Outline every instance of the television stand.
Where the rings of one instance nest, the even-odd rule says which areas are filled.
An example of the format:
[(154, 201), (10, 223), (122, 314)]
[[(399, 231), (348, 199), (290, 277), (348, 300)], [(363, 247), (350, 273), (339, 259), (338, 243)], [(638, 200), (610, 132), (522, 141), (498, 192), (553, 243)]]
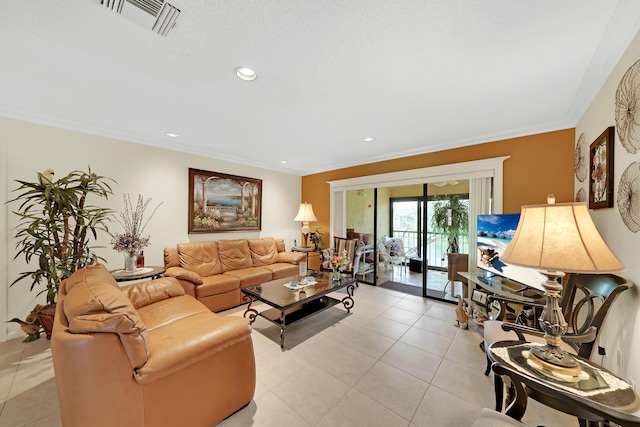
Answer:
[[(497, 275), (489, 275), (484, 270), (474, 269), (468, 272), (458, 272), (459, 275), (465, 277), (469, 282), (469, 295), (465, 295), (465, 300), (473, 309), (474, 313), (478, 312), (488, 319), (495, 320), (504, 320), (505, 314), (507, 310), (506, 305), (517, 305), (520, 310), (531, 304), (544, 304), (543, 291), (518, 283)], [(489, 296), (496, 295), (507, 299), (511, 302), (491, 302)]]

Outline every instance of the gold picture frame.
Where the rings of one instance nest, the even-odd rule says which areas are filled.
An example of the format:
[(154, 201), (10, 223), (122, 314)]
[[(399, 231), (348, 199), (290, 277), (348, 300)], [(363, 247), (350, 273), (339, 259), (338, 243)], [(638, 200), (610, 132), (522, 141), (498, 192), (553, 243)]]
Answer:
[(262, 180), (189, 168), (188, 233), (210, 233), (240, 231), (261, 231)]

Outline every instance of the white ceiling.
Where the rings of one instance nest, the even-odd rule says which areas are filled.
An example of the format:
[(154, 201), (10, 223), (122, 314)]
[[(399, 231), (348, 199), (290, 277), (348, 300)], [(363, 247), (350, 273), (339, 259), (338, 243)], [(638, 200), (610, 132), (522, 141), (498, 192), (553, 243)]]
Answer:
[[(101, 6), (98, 0), (0, 0), (0, 115), (302, 175), (354, 165), (529, 134), (574, 127), (640, 28), (640, 1), (632, 0), (239, 0), (175, 0), (182, 13), (170, 36), (162, 37)], [(239, 80), (233, 73), (238, 65), (254, 68), (259, 76), (253, 83)], [(181, 138), (169, 139), (164, 132), (180, 133)], [(375, 136), (375, 142), (363, 142), (365, 136)]]

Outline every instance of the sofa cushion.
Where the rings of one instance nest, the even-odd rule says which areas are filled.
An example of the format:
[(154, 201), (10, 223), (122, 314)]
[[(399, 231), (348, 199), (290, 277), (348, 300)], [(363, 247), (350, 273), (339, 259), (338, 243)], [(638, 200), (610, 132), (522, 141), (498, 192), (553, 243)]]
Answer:
[(272, 280), (274, 280), (286, 277), (294, 276), (299, 274), (299, 266), (287, 263), (276, 263), (269, 265), (261, 267), (267, 269), (272, 272)]
[(286, 248), (284, 239), (280, 238), (281, 239), (275, 239), (276, 247), (278, 252), (282, 252), (286, 251)]
[(240, 281), (240, 286), (243, 287), (256, 285), (272, 280), (272, 272), (264, 267), (251, 267), (243, 269), (230, 271), (223, 273), (224, 276), (230, 276), (238, 278)]
[(142, 307), (138, 310), (140, 318), (144, 323), (150, 338), (150, 343), (153, 339), (151, 332), (166, 325), (179, 322), (183, 319), (202, 313), (211, 313), (208, 309), (196, 299), (187, 295), (175, 297), (163, 300), (151, 305)]
[(180, 262), (181, 267), (196, 273), (202, 277), (223, 273), (223, 267), (220, 262), (217, 242), (211, 241), (209, 242), (183, 243), (177, 245)]
[(254, 268), (257, 267), (273, 264), (278, 261), (278, 252), (274, 238), (267, 237), (269, 238), (254, 239), (248, 240), (249, 247)]
[(76, 271), (65, 281), (64, 288), (65, 296), (62, 300), (62, 310), (69, 323), (69, 333), (117, 333), (133, 369), (138, 368), (146, 363), (149, 353), (149, 342), (146, 328), (131, 302), (118, 286), (114, 279), (103, 265), (99, 264)]
[[(146, 365), (135, 371), (134, 376), (136, 382), (140, 384), (149, 384), (208, 358), (250, 338), (251, 329), (247, 322), (244, 318), (233, 316), (218, 316), (206, 309), (206, 312), (195, 312), (191, 315), (174, 322), (168, 323), (149, 332), (151, 339), (151, 356)], [(220, 393), (229, 393), (229, 390), (221, 389)], [(174, 299), (192, 298), (185, 296)]]
[(249, 268), (253, 267), (248, 242), (246, 239), (238, 239), (236, 240), (222, 240), (218, 241), (218, 252), (223, 272), (227, 272), (232, 271)]
[(164, 251), (164, 264), (165, 268), (175, 267), (179, 267), (180, 265), (180, 260), (177, 248), (173, 247), (174, 248), (165, 248)]
[(220, 275), (204, 277), (202, 285), (196, 287), (196, 294), (197, 298), (200, 298), (214, 295), (224, 293), (235, 290), (240, 288), (240, 278), (233, 276), (224, 274)]

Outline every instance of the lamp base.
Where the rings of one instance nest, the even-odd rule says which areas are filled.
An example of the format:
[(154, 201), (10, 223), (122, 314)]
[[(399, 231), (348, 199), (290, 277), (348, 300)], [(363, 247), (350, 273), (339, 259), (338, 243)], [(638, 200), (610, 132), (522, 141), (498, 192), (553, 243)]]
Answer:
[(529, 351), (529, 365), (544, 375), (557, 380), (565, 382), (576, 382), (581, 380), (582, 369), (574, 357), (570, 354), (556, 346), (548, 345), (531, 348)]

